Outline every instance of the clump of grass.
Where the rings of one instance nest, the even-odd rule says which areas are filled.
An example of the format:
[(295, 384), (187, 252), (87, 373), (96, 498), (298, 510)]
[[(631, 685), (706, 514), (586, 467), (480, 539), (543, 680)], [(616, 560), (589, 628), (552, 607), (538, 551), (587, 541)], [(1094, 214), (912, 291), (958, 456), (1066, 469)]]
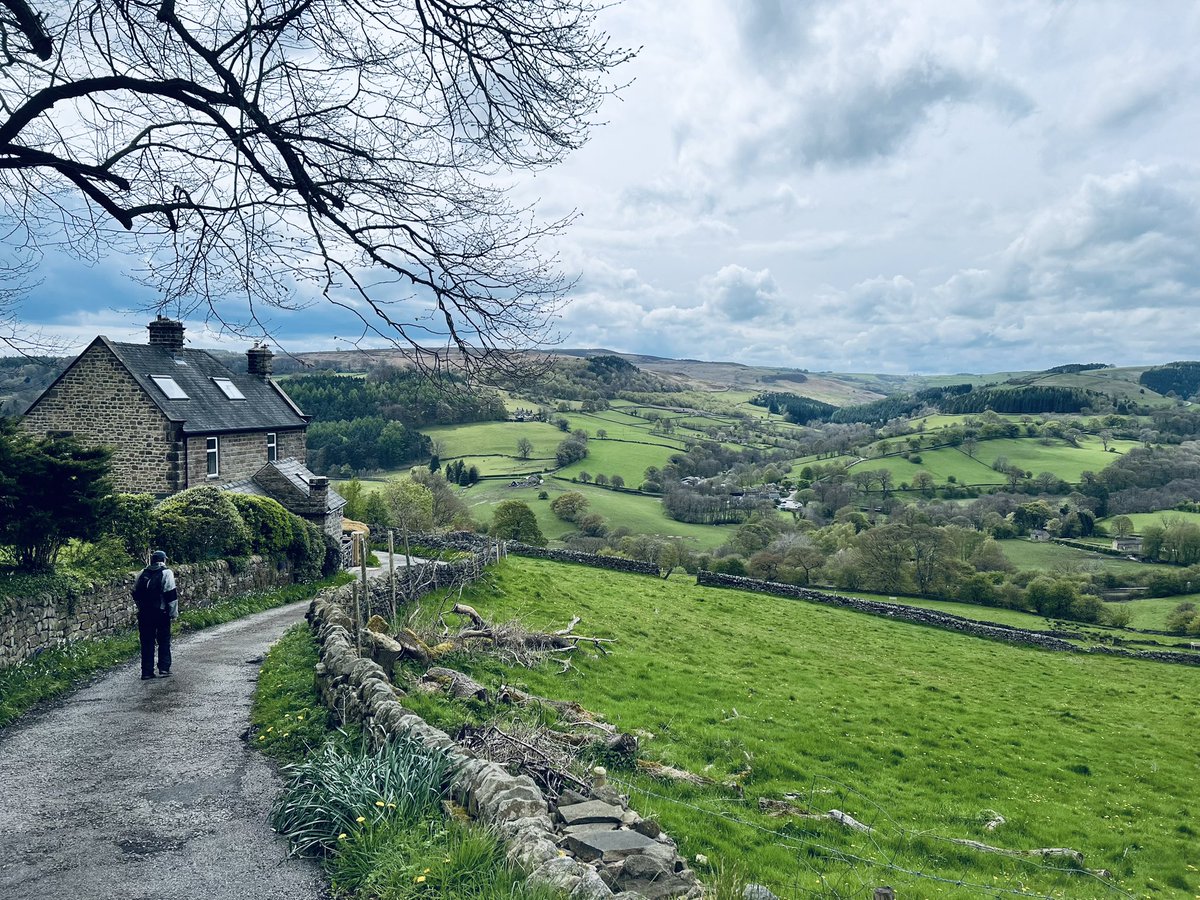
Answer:
[(294, 853), (304, 856), (327, 856), (340, 849), (341, 844), (399, 824), (411, 824), (436, 816), (445, 791), (449, 764), (443, 754), (432, 752), (409, 740), (395, 739), (374, 753), (361, 741), (356, 749), (329, 743), (300, 762), (284, 767), (289, 780), (272, 813), (271, 822), (276, 831), (288, 837)]

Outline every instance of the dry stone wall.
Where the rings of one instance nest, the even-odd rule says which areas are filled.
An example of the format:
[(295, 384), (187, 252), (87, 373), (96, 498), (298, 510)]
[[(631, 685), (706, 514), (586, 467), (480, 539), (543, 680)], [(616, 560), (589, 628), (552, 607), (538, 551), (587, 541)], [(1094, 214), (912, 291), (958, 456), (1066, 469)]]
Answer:
[[(137, 574), (133, 573), (96, 585), (92, 590), (75, 597), (44, 593), (26, 597), (0, 597), (0, 668), (17, 664), (38, 652), (70, 641), (107, 636), (136, 627), (136, 613), (130, 594)], [(174, 566), (182, 609), (210, 606), (231, 596), (281, 587), (293, 582), (289, 569), (281, 569), (271, 560), (252, 557), (247, 565), (235, 573), (224, 560)]]
[(316, 678), (323, 701), (343, 723), (360, 723), (376, 744), (404, 736), (430, 749), (445, 753), (452, 766), (450, 796), (476, 820), (495, 829), (508, 843), (507, 859), (528, 871), (532, 882), (552, 885), (574, 900), (700, 898), (704, 891), (670, 839), (656, 824), (629, 809), (627, 798), (598, 780), (588, 796), (568, 791), (552, 802), (530, 776), (511, 773), (497, 763), (477, 757), (460, 747), (447, 733), (433, 727), (402, 705), (401, 696), (380, 664), (357, 653), (353, 637), (355, 625), (345, 605), (353, 600), (350, 586), (326, 592), (314, 600), (307, 615), (320, 647)]
[(704, 571), (697, 572), (697, 585), (739, 589), (845, 608), (867, 613), (1015, 644), (1029, 645), (1052, 651), (1083, 652), (1200, 666), (1200, 655), (1165, 651), (1135, 651), (1109, 646), (1083, 647), (1064, 638), (1077, 636), (1069, 633), (1035, 631), (985, 623), (920, 607), (858, 599), (790, 585)]

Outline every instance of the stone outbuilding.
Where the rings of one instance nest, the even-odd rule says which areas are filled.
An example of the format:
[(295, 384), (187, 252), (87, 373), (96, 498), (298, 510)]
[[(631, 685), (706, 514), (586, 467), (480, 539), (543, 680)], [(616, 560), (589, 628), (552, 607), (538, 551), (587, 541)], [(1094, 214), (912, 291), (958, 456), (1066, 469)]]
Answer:
[(20, 424), (25, 431), (39, 435), (73, 435), (85, 443), (112, 449), (112, 481), (118, 491), (166, 496), (207, 483), (218, 487), (253, 482), (257, 492), (273, 497), (289, 509), (340, 538), (340, 517), (345, 501), (305, 467), (307, 417), (271, 377), (273, 353), (259, 344), (247, 351), (247, 373), (233, 373), (207, 351), (185, 347), (183, 323), (160, 316), (150, 323), (148, 344), (119, 343), (99, 335), (29, 407)]

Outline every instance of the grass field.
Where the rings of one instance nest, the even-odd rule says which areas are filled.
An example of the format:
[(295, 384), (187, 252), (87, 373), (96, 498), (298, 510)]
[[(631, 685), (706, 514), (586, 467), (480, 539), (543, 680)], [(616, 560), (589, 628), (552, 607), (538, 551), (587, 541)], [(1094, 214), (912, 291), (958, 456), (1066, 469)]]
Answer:
[(624, 479), (626, 486), (635, 489), (641, 484), (646, 469), (651, 466), (663, 467), (671, 456), (679, 452), (676, 448), (612, 440), (589, 440), (588, 445), (589, 455), (584, 459), (558, 470), (557, 475), (570, 479), (585, 471), (594, 476), (601, 473), (609, 477), (617, 473)]
[[(611, 657), (575, 656), (573, 671), (561, 675), (557, 663), (533, 670), (503, 668), (497, 661), (476, 662), (475, 675), (488, 683), (513, 682), (543, 696), (578, 701), (627, 731), (642, 732), (643, 755), (708, 776), (718, 783), (705, 788), (668, 784), (620, 769), (611, 773), (643, 814), (654, 815), (679, 842), (683, 856), (707, 855), (706, 877), (718, 868), (766, 885), (783, 897), (867, 897), (871, 885), (892, 884), (900, 897), (979, 897), (1025, 890), (1036, 896), (1095, 897), (1121, 895), (1093, 876), (1030, 860), (976, 852), (946, 839), (968, 838), (1007, 848), (1071, 847), (1085, 854), (1087, 867), (1108, 869), (1124, 896), (1192, 896), (1200, 890), (1196, 853), (1200, 814), (1193, 802), (1200, 769), (1194, 741), (1200, 725), (1195, 672), (1184, 667), (1103, 657), (1081, 657), (1016, 647), (810, 604), (733, 591), (698, 588), (689, 578), (655, 579), (510, 557), (489, 581), (467, 589), (462, 599), (496, 622), (516, 617), (532, 628), (559, 628), (575, 614), (582, 618), (578, 632), (616, 638)], [(769, 818), (758, 811), (758, 798), (781, 799), (818, 811), (840, 809), (876, 829), (867, 836), (824, 822)], [(989, 809), (1001, 812), (1007, 823), (992, 833), (981, 827)], [(431, 715), (438, 700), (413, 697)], [(741, 791), (718, 784), (739, 777)]]
[[(729, 540), (737, 526), (694, 525), (675, 521), (666, 516), (657, 498), (622, 492), (548, 478), (542, 488), (510, 488), (506, 484), (492, 483), (480, 484), (470, 489), (463, 496), (476, 520), (490, 523), (493, 507), (504, 499), (516, 499), (527, 503), (534, 512), (543, 533), (549, 540), (557, 540), (574, 530), (574, 526), (557, 518), (550, 509), (550, 503), (558, 495), (570, 490), (577, 490), (589, 499), (588, 513), (597, 513), (605, 517), (611, 527), (625, 526), (635, 533), (684, 537), (690, 547), (697, 550), (709, 550)], [(545, 490), (550, 497), (546, 500), (537, 500), (539, 490)]]
[[(1127, 514), (1133, 523), (1135, 533), (1139, 533), (1148, 525), (1160, 526), (1176, 518), (1195, 524), (1200, 524), (1200, 513), (1172, 510), (1164, 510), (1156, 512)], [(1108, 518), (1101, 521), (1111, 529), (1112, 518)]]
[(499, 454), (517, 456), (517, 442), (522, 438), (527, 438), (533, 445), (533, 456), (553, 459), (557, 445), (566, 437), (556, 426), (541, 422), (485, 422), (460, 425), (429, 427), (421, 430), (433, 440), (441, 442), (443, 446), (442, 459)]
[(895, 486), (911, 481), (918, 471), (928, 471), (938, 484), (944, 484), (951, 475), (958, 483), (966, 485), (986, 485), (1001, 484), (1006, 480), (1004, 476), (955, 448), (943, 448), (934, 450), (923, 450), (918, 453), (922, 461), (918, 464), (897, 455), (860, 462), (852, 468), (850, 472), (888, 470), (892, 472)]
[(1056, 440), (1050, 445), (1044, 445), (1037, 439), (1004, 438), (979, 442), (976, 457), (989, 467), (1000, 456), (1006, 457), (1009, 463), (1037, 475), (1043, 472), (1050, 472), (1062, 479), (1072, 483), (1078, 482), (1082, 471), (1099, 472), (1117, 459), (1119, 455), (1140, 444), (1132, 441), (1110, 441), (1110, 446), (1118, 452), (1105, 452), (1099, 439), (1085, 435), (1076, 448), (1063, 441)]
[(1148, 564), (1049, 542), (1034, 542), (1024, 538), (1000, 541), (1000, 545), (1005, 555), (1017, 568), (1041, 571), (1050, 574), (1080, 570), (1145, 574)]

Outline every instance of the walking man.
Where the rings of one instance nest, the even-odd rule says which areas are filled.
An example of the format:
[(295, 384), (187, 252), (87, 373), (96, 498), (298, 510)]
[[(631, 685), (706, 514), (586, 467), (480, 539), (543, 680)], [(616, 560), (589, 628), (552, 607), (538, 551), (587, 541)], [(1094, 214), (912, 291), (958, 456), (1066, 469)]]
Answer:
[(158, 676), (165, 677), (171, 675), (171, 623), (178, 615), (178, 602), (175, 578), (171, 569), (166, 567), (166, 553), (160, 549), (152, 553), (150, 565), (139, 574), (133, 590), (133, 596), (137, 609), (138, 625), (141, 650), (141, 676), (142, 680), (156, 678), (154, 668), (156, 643), (158, 650)]

